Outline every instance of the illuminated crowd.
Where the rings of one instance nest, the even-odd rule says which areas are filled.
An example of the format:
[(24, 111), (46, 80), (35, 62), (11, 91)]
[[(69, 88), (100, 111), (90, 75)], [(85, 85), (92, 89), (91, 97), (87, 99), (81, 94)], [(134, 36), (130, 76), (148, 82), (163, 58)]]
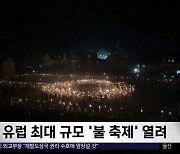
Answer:
[[(17, 75), (12, 78), (8, 78), (0, 80), (0, 84), (1, 102), (12, 107), (19, 106), (26, 109), (35, 109), (43, 111), (44, 110), (59, 111), (63, 113), (85, 113), (89, 115), (97, 115), (115, 117), (120, 117), (123, 119), (131, 119), (136, 118), (136, 114), (140, 118), (146, 117), (148, 110), (144, 107), (147, 105), (141, 106), (131, 107), (138, 98), (134, 99), (133, 95), (139, 89), (130, 82), (135, 80), (130, 77), (114, 76), (89, 76), (67, 75), (45, 74), (23, 74), (21, 75)], [(157, 110), (158, 117), (161, 117), (161, 120), (168, 120), (167, 117), (171, 117), (173, 121), (178, 121), (178, 115), (180, 112), (180, 107), (179, 103), (176, 107), (172, 107), (162, 108)], [(15, 95), (27, 89), (35, 90), (41, 93), (40, 98), (32, 98), (35, 96), (27, 97), (21, 97), (21, 95)], [(144, 79), (136, 79), (136, 85), (143, 82), (148, 84), (152, 82), (157, 83), (162, 86), (168, 83), (166, 82), (159, 82), (159, 80), (156, 82), (150, 78)], [(4, 97), (7, 91), (12, 91), (8, 94), (12, 95), (12, 97)]]
[(110, 100), (119, 98), (120, 97), (124, 96), (128, 96), (135, 90), (134, 85), (128, 84), (127, 84), (124, 82), (113, 82), (106, 80), (88, 79), (84, 79), (82, 80), (73, 81), (59, 82), (55, 83), (46, 85), (45, 87), (44, 85), (42, 89), (45, 93), (46, 91), (48, 95), (55, 95), (60, 98), (65, 97), (72, 97), (76, 99), (79, 99), (83, 97), (90, 97), (94, 99), (100, 99), (105, 98)]

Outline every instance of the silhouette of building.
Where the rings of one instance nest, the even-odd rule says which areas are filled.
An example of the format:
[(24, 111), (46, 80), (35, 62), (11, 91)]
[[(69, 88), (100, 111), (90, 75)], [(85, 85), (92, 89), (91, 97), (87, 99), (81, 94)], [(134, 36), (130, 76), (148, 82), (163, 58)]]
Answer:
[(11, 59), (9, 55), (7, 55), (7, 57), (2, 64), (2, 70), (3, 76), (10, 76), (15, 74), (16, 70), (15, 62)]

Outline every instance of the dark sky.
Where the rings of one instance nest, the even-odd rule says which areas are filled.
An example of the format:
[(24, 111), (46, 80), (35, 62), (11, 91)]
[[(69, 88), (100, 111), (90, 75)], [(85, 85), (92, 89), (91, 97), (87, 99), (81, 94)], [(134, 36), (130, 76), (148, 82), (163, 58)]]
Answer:
[(1, 0), (0, 5), (0, 50), (6, 52), (6, 51), (13, 52), (31, 51), (31, 50), (36, 49), (40, 51), (46, 51), (66, 49), (73, 49), (81, 51), (95, 51), (101, 48), (107, 49), (111, 51), (115, 50), (117, 39), (120, 43), (120, 46), (130, 51), (137, 52), (142, 52), (145, 50), (151, 50), (172, 51), (172, 52), (180, 50), (180, 43), (179, 39), (180, 33), (180, 1), (154, 1), (150, 0), (136, 1), (124, 1), (120, 0), (116, 1), (111, 0), (107, 1), (101, 0), (46, 0), (42, 1), (38, 0)]

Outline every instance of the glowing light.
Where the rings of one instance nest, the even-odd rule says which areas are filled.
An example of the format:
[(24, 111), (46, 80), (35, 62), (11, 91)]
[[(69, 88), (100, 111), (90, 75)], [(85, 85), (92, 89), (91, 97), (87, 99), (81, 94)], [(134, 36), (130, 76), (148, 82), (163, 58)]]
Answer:
[(177, 75), (180, 75), (180, 70), (178, 70), (176, 71)]
[(103, 98), (110, 99), (115, 99), (118, 97), (125, 96), (127, 95), (128, 96), (134, 91), (135, 91), (134, 85), (127, 84), (124, 82), (114, 82), (116, 83), (107, 80), (87, 79), (84, 79), (75, 81), (58, 82), (53, 84), (49, 84), (42, 86), (42, 90), (47, 93), (53, 95), (70, 97), (71, 96), (75, 98), (82, 97), (80, 98), (88, 96), (94, 99), (99, 99)]
[(138, 68), (134, 68), (134, 73), (139, 73), (140, 71)]
[(97, 53), (97, 57), (100, 59), (106, 59), (110, 54), (110, 53), (103, 49), (99, 50)]

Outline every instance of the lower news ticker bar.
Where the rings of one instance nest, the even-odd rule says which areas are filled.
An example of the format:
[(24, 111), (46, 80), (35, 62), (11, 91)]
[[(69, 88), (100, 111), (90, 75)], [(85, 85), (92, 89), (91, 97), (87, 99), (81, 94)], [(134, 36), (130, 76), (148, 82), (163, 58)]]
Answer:
[[(0, 143), (0, 150), (158, 150), (162, 149), (163, 144), (162, 146), (160, 143)], [(168, 145), (166, 146), (163, 147), (168, 147)]]

